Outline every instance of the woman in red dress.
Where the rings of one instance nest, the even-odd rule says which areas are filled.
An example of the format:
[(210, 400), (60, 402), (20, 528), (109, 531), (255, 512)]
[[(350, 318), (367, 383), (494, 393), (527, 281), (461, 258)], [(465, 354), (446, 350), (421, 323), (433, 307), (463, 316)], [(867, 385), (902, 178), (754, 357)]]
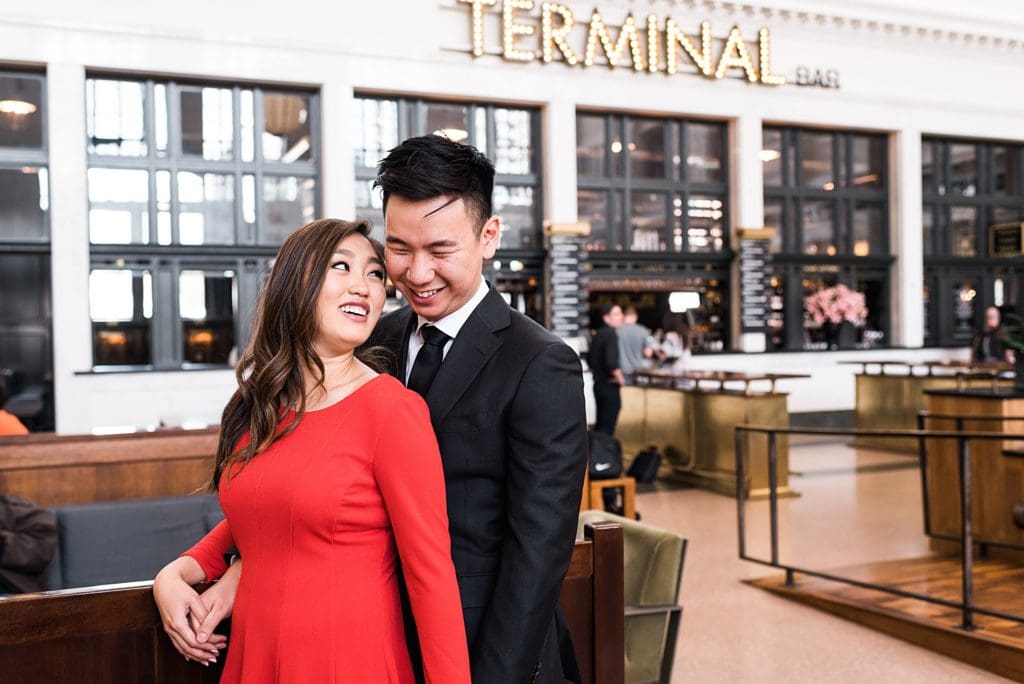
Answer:
[(468, 651), (457, 583), (451, 557), (441, 460), (424, 401), (390, 376), (377, 374), (354, 354), (379, 319), (385, 299), (383, 252), (365, 224), (323, 219), (303, 226), (284, 242), (259, 301), (251, 342), (236, 368), (239, 386), (225, 408), (213, 482), (227, 520), (157, 575), (153, 592), (169, 635), (184, 657), (213, 663), (225, 640), (214, 637), (197, 653), (181, 635), (199, 623), (206, 608), (190, 585), (215, 580), (225, 571), (224, 550), (236, 545), (245, 560), (234, 610), (232, 632), (222, 682), (414, 682), (399, 600), (399, 559), (417, 625), (427, 682), (450, 684), (470, 681)]

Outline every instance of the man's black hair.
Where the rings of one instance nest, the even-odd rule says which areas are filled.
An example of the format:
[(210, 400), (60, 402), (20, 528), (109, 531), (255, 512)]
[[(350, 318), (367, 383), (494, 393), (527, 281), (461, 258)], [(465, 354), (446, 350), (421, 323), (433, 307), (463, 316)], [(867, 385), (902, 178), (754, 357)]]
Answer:
[(605, 302), (600, 308), (600, 313), (603, 318), (609, 314), (614, 308), (619, 307), (621, 308), (620, 305), (614, 302)]
[(420, 201), (442, 197), (460, 198), (473, 218), (477, 219), (475, 228), (478, 234), (492, 214), (492, 197), (495, 171), (492, 163), (474, 147), (452, 141), (442, 136), (432, 134), (408, 139), (389, 151), (386, 157), (379, 162), (377, 176), (372, 187), (382, 189), (383, 205), (385, 215), (390, 196), (395, 195), (407, 201)]

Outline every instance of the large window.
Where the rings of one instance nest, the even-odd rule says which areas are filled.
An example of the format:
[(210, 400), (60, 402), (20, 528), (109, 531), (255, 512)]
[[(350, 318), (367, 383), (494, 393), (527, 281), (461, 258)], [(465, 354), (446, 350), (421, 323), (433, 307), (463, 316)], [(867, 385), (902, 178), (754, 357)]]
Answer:
[(86, 81), (89, 220), (92, 266), (89, 283), (94, 367), (106, 369), (125, 366), (165, 369), (229, 365), (246, 339), (259, 278), (286, 234), (319, 215), (318, 96), (313, 92), (247, 85), (123, 79), (93, 76)]
[(728, 349), (729, 315), (728, 311), (729, 233), (726, 125), (715, 122), (581, 112), (576, 117), (578, 186), (577, 195), (578, 217), (592, 226), (587, 248), (593, 269), (590, 273), (591, 302), (594, 307), (607, 292), (660, 293), (641, 300), (652, 302), (651, 309), (639, 312), (657, 330), (669, 316), (667, 298), (670, 291), (696, 291), (700, 294), (701, 309), (688, 312), (688, 333), (696, 351), (719, 351)]
[[(766, 126), (763, 132), (762, 162), (765, 187), (764, 225), (777, 230), (772, 244), (775, 266), (771, 284), (768, 349), (827, 349), (834, 346), (867, 348), (889, 344), (889, 273), (891, 262), (889, 236), (887, 138), (878, 134)], [(867, 314), (861, 321), (834, 328), (815, 319), (804, 303), (811, 295), (841, 284), (864, 297)]]
[(7, 408), (33, 430), (53, 430), (52, 374), (53, 370), (50, 294), (50, 195), (46, 127), (47, 115), (45, 77), (38, 73), (0, 69), (0, 379), (12, 397)]
[(384, 221), (380, 191), (372, 188), (378, 163), (391, 149), (408, 137), (436, 133), (476, 147), (494, 163), (496, 172), (493, 199), (494, 212), (501, 218), (501, 236), (491, 275), (497, 288), (512, 306), (538, 321), (544, 320), (542, 276), (544, 265), (542, 226), (543, 215), (539, 115), (538, 109), (483, 103), (445, 102), (399, 97), (356, 97), (353, 127), (357, 213), (373, 223), (376, 237), (383, 239)]
[(925, 343), (929, 345), (958, 345), (968, 343), (981, 320), (984, 307), (998, 306), (1005, 312), (1021, 312), (1024, 274), (1014, 259), (996, 256), (990, 246), (991, 227), (996, 224), (1024, 222), (1024, 145), (1000, 142), (925, 138), (922, 147), (923, 227), (925, 274)]

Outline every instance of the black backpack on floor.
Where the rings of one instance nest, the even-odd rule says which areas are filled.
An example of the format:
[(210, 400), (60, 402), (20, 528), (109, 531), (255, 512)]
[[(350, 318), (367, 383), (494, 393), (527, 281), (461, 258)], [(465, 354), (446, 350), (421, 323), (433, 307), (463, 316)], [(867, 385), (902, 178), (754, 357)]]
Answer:
[(622, 476), (623, 464), (621, 444), (612, 436), (602, 433), (591, 431), (589, 435), (589, 474), (591, 479), (595, 480), (616, 478)]
[(656, 479), (662, 460), (662, 456), (655, 446), (649, 446), (637, 454), (629, 468), (627, 474), (638, 482), (647, 483), (654, 481)]

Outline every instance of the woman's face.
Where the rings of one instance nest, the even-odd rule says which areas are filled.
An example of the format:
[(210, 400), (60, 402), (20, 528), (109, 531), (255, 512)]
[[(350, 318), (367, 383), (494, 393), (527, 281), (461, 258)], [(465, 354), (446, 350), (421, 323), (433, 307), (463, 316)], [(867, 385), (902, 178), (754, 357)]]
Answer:
[(318, 318), (318, 332), (313, 344), (321, 356), (333, 356), (349, 352), (365, 342), (379, 319), (386, 299), (384, 266), (366, 237), (360, 234), (352, 234), (339, 242), (329, 262), (328, 270), (318, 298), (317, 310)]

